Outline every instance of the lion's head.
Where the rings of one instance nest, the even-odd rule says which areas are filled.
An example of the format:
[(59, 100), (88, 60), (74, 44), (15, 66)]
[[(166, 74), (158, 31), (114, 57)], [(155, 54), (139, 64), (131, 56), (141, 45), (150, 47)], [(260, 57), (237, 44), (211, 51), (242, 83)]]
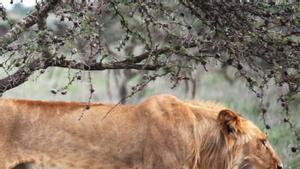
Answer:
[(282, 163), (269, 142), (266, 134), (262, 132), (259, 128), (250, 121), (246, 119), (234, 112), (226, 109), (220, 111), (218, 115), (217, 120), (221, 129), (221, 134), (225, 140), (224, 144), (226, 144), (229, 158), (227, 160), (233, 162), (227, 166), (231, 166), (232, 168), (243, 169), (282, 169), (283, 166)]

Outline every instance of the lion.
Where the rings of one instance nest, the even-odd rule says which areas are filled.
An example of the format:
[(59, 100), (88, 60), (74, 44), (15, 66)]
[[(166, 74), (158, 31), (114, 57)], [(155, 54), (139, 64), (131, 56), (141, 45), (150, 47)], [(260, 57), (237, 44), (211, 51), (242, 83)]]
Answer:
[(182, 101), (174, 96), (166, 95), (155, 95), (137, 105), (120, 105), (91, 103), (89, 109), (86, 109), (86, 103), (74, 102), (62, 102), (38, 101), (11, 99), (0, 99), (0, 169), (30, 169), (34, 168), (41, 169), (110, 169), (282, 169), (282, 162), (269, 143), (266, 135), (250, 121), (224, 106), (209, 102), (193, 101)]

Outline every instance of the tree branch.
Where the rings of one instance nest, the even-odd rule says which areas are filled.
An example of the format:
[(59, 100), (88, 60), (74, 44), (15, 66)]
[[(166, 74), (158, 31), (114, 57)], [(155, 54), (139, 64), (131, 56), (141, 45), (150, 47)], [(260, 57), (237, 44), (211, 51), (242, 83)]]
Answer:
[[(49, 67), (55, 67), (75, 69), (87, 71), (100, 71), (110, 69), (128, 69), (145, 70), (149, 70), (154, 71), (160, 68), (165, 66), (165, 64), (159, 64), (151, 65), (146, 63), (144, 64), (137, 63), (140, 62), (150, 54), (147, 52), (145, 53), (133, 58), (129, 61), (128, 59), (123, 60), (123, 61), (104, 64), (102, 63), (94, 63), (90, 65), (87, 65), (83, 63), (79, 63), (72, 60), (68, 60), (52, 59), (55, 57), (51, 56), (43, 57), (45, 59), (38, 59), (34, 61), (29, 64), (25, 65), (13, 74), (7, 77), (0, 80), (0, 94), (8, 90), (18, 86), (27, 81), (28, 78), (36, 71), (42, 69), (46, 69)], [(153, 53), (157, 54), (161, 54), (170, 50), (164, 49), (159, 49)]]
[(44, 20), (44, 17), (47, 17), (48, 13), (58, 4), (59, 0), (49, 0), (46, 4), (40, 7), (40, 8), (24, 18), (20, 22), (13, 26), (13, 28), (9, 31), (1, 38), (0, 39), (0, 47), (2, 48), (6, 48), (7, 46), (8, 45), (17, 39), (20, 34), (35, 24), (42, 20)]
[(18, 86), (27, 81), (28, 77), (32, 74), (34, 73), (34, 71), (44, 68), (43, 64), (41, 64), (41, 60), (39, 59), (38, 59), (29, 64), (24, 66), (18, 70), (18, 71), (11, 75), (7, 77), (0, 80), (0, 94), (1, 94), (8, 90)]
[(168, 47), (163, 48), (148, 52), (146, 52), (140, 55), (130, 58), (124, 60), (119, 62), (120, 63), (128, 64), (129, 63), (138, 63), (144, 60), (150, 56), (150, 55), (154, 56), (155, 55), (165, 54), (170, 52), (174, 49), (177, 49), (182, 47), (182, 46), (186, 48), (192, 48), (197, 47), (197, 44), (195, 43), (185, 43), (180, 46)]
[(49, 67), (55, 67), (66, 68), (83, 70), (90, 71), (100, 71), (108, 69), (127, 69), (146, 70), (156, 70), (166, 65), (162, 64), (153, 65), (147, 64), (141, 64), (125, 62), (124, 61), (111, 63), (107, 64), (100, 63), (96, 63), (89, 65), (82, 63), (77, 63), (71, 60), (61, 60), (57, 61), (50, 61), (50, 63), (46, 66)]

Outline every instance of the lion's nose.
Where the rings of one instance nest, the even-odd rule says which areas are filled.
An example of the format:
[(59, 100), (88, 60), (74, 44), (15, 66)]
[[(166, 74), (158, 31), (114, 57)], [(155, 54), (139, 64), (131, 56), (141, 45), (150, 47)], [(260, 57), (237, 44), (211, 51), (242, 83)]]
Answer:
[(283, 164), (282, 163), (278, 163), (280, 164), (277, 164), (277, 169), (282, 169), (283, 168)]

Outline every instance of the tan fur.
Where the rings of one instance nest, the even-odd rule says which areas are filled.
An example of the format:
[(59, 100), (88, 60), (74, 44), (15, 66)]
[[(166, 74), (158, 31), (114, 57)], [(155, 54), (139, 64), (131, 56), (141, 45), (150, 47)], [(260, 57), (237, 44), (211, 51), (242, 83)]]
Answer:
[[(92, 104), (89, 110), (85, 110), (86, 103), (49, 102), (6, 99), (0, 99), (0, 169), (27, 168), (34, 167), (48, 169), (159, 169), (275, 169), (282, 164), (268, 142), (264, 146), (261, 141), (267, 138), (254, 124), (235, 113), (218, 104), (197, 101), (183, 102), (173, 96), (165, 95), (159, 95), (151, 97), (139, 105), (119, 105), (113, 109), (114, 105), (100, 104)], [(83, 119), (78, 120), (83, 113)], [(110, 111), (106, 118), (102, 118)]]

